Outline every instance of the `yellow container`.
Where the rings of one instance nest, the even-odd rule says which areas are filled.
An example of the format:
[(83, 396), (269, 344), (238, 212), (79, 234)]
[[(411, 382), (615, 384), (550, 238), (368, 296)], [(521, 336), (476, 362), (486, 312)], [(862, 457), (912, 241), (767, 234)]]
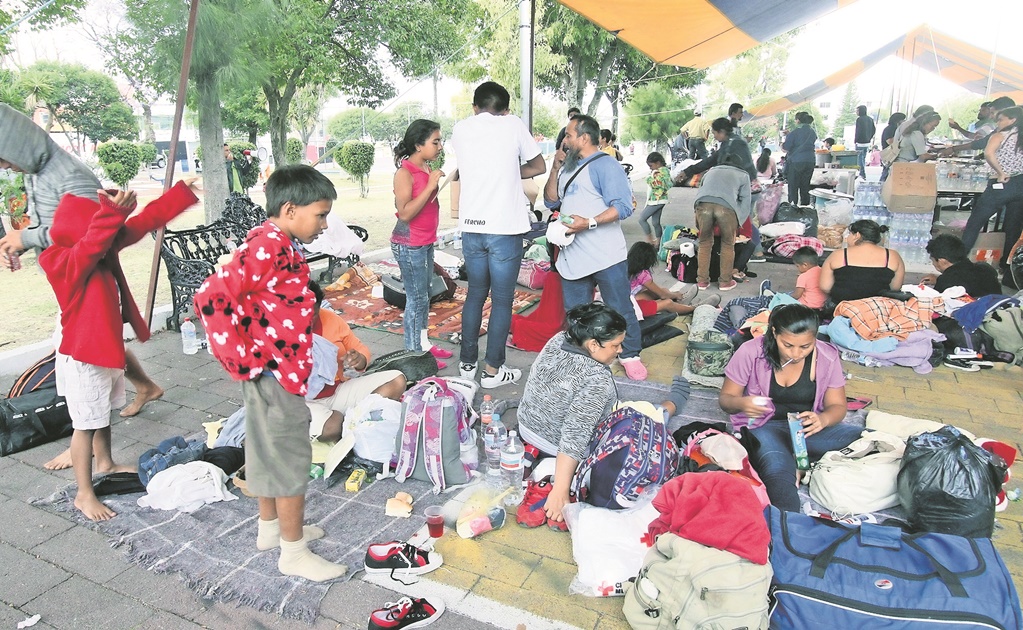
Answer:
[(360, 468), (361, 469), (355, 469), (350, 475), (345, 484), (346, 491), (351, 492), (358, 492), (366, 479), (367, 475), (365, 470)]

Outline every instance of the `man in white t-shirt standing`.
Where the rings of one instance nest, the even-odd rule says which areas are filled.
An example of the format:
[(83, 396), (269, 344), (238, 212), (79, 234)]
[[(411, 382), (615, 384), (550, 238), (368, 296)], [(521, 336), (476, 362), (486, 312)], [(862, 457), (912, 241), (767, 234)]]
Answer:
[(475, 378), (478, 365), (478, 345), (483, 307), (489, 293), (492, 305), (489, 320), (484, 370), (480, 380), (482, 387), (488, 389), (515, 382), (521, 377), (521, 371), (505, 367), (505, 344), (510, 329), (514, 291), (523, 253), (523, 235), (530, 230), (529, 206), (520, 181), (544, 173), (546, 166), (538, 146), (529, 130), (519, 117), (503, 114), (508, 110), (510, 99), (508, 91), (497, 83), (485, 82), (474, 91), (473, 106), (475, 115), (455, 124), (450, 142), (457, 160), (460, 185), (459, 212), (463, 254), (468, 278), (468, 292), (462, 315), (462, 331), (459, 368), (462, 378)]

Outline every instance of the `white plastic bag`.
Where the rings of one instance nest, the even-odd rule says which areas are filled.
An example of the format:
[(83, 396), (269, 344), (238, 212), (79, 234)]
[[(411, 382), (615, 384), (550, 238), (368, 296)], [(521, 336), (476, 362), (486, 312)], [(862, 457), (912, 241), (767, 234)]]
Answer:
[(306, 246), (307, 251), (327, 254), (343, 258), (353, 254), (361, 256), (364, 251), (364, 243), (347, 225), (343, 220), (335, 215), (328, 215), (327, 222), (327, 228), (311, 243)]
[(624, 583), (639, 574), (645, 556), (650, 547), (646, 543), (649, 524), (661, 515), (651, 504), (656, 492), (643, 492), (638, 506), (627, 510), (611, 510), (582, 503), (573, 503), (563, 507), (563, 514), (571, 533), (574, 557), (579, 571), (569, 586), (570, 593), (596, 597), (624, 596)]
[(389, 462), (394, 452), (395, 438), (401, 426), (401, 402), (382, 397), (378, 394), (371, 394), (359, 403), (345, 412), (345, 432), (353, 431), (355, 440), (354, 449), (358, 457), (377, 462)]
[(839, 224), (847, 225), (853, 221), (853, 202), (847, 199), (836, 199), (827, 201), (822, 209), (818, 210), (818, 220), (820, 226), (829, 226)]
[(788, 234), (803, 235), (806, 229), (805, 223), (796, 221), (783, 221), (785, 222), (771, 223), (760, 227), (761, 235), (771, 238), (776, 238), (782, 235)]

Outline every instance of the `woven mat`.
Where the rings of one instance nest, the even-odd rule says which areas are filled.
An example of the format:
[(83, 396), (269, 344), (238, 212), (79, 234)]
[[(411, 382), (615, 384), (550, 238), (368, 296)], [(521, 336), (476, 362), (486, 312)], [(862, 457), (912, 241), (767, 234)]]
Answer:
[[(319, 583), (281, 575), (277, 568), (279, 550), (258, 551), (255, 546), (258, 513), (256, 501), (234, 490), (241, 500), (209, 504), (192, 513), (156, 510), (137, 506), (138, 494), (103, 497), (103, 501), (118, 514), (111, 520), (98, 523), (90, 521), (72, 506), (76, 487), (71, 486), (46, 499), (34, 501), (39, 507), (109, 536), (112, 547), (123, 549), (128, 560), (156, 573), (179, 573), (188, 587), (202, 597), (249, 606), (259, 610), (312, 623), (319, 614), (320, 603), (332, 583)], [(391, 479), (372, 482), (357, 493), (346, 493), (343, 482), (329, 489), (321, 478), (310, 482), (306, 497), (305, 523), (318, 525), (326, 531), (326, 538), (308, 543), (311, 550), (328, 559), (346, 564), (350, 569), (343, 582), (363, 567), (366, 548), (372, 543), (408, 539), (426, 523), (422, 511), (430, 505), (442, 505), (447, 497), (434, 495), (430, 484), (412, 480), (400, 484)], [(409, 492), (415, 499), (415, 511), (409, 519), (384, 516), (384, 503), (398, 491)]]
[[(375, 298), (371, 295), (372, 285), (340, 291), (325, 290), (326, 297), (333, 307), (350, 325), (376, 329), (404, 335), (403, 320), (403, 310), (388, 304), (381, 298)], [(462, 311), (466, 297), (467, 289), (459, 285), (453, 299), (431, 303), (428, 332), (429, 337), (437, 339), (449, 339), (453, 333), (461, 333), (462, 325)], [(513, 298), (512, 313), (520, 313), (528, 309), (539, 301), (541, 294), (517, 289)], [(486, 333), (491, 307), (491, 303), (489, 299), (484, 303), (481, 335)]]

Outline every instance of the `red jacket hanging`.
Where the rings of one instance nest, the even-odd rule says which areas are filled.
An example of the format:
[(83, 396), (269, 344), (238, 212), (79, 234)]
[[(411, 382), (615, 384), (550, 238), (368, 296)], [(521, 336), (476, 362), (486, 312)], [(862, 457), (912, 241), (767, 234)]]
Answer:
[(123, 369), (125, 365), (125, 348), (123, 338), (123, 323), (130, 323), (140, 342), (148, 340), (150, 332), (132, 297), (118, 258), (118, 251), (137, 242), (148, 233), (165, 225), (199, 200), (184, 183), (180, 182), (165, 194), (149, 204), (139, 214), (128, 218), (135, 207), (114, 206), (104, 198), (99, 202), (69, 194), (64, 196), (57, 207), (49, 234), (54, 243), (40, 254), (39, 263), (52, 287), (61, 310), (62, 339), (59, 351), (81, 362), (108, 368)]

